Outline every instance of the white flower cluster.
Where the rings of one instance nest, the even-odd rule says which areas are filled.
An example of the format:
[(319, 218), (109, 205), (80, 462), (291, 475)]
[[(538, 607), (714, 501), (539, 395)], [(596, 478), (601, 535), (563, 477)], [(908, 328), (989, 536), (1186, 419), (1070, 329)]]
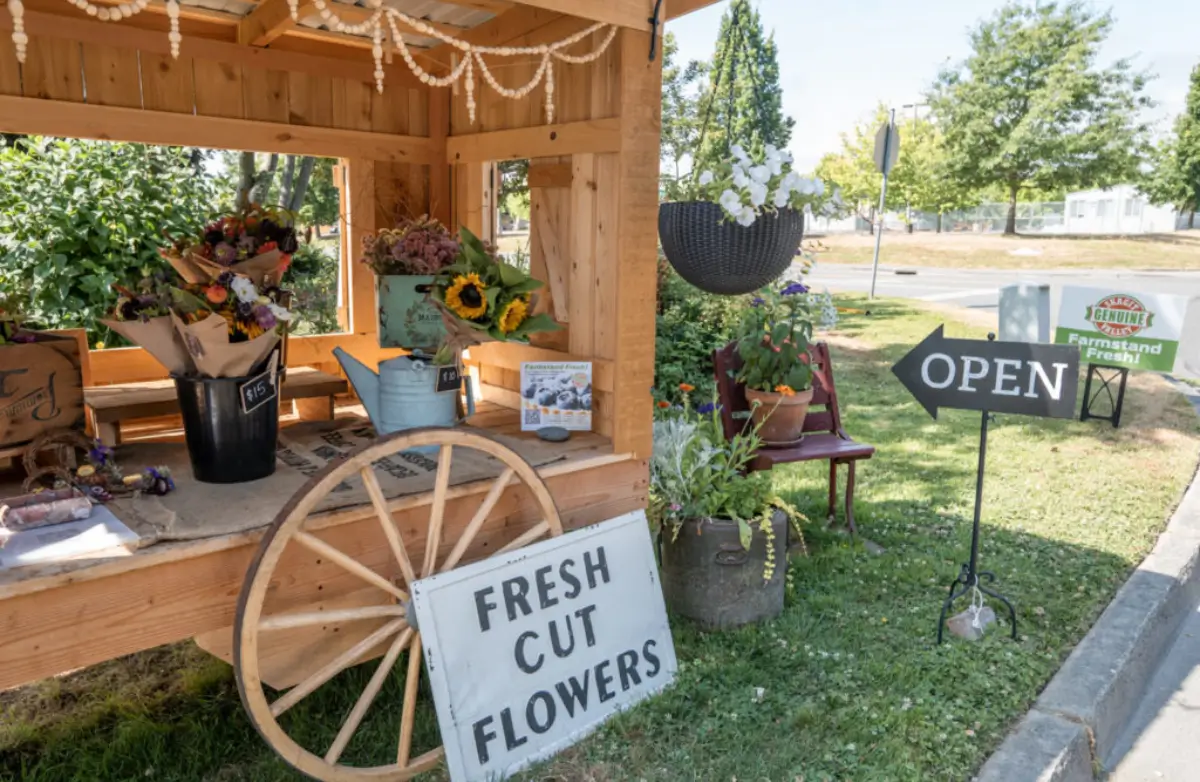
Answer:
[(829, 198), (825, 198), (827, 187), (821, 179), (803, 177), (790, 168), (793, 158), (790, 153), (782, 152), (769, 143), (765, 148), (765, 158), (760, 162), (753, 161), (741, 145), (733, 145), (731, 149), (734, 159), (720, 177), (712, 171), (703, 171), (698, 180), (700, 187), (714, 190), (723, 189), (716, 200), (732, 220), (745, 227), (755, 223), (759, 214), (769, 209), (797, 208), (818, 209), (827, 214), (833, 214), (843, 206), (840, 191), (835, 188)]

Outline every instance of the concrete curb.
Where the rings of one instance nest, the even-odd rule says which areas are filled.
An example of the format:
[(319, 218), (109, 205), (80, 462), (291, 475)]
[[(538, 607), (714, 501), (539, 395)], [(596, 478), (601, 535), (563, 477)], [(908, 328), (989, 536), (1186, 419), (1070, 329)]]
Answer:
[(978, 773), (976, 782), (1092, 782), (1139, 705), (1140, 698), (1190, 610), (1200, 596), (1200, 481), (1194, 480), (1151, 553), (1125, 583), (1089, 633), (1073, 651), (1026, 716)]

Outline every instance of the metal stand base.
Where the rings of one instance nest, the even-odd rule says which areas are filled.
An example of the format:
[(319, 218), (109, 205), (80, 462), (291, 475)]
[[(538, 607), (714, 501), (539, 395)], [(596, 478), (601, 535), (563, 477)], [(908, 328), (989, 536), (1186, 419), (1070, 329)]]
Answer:
[[(1119, 427), (1129, 368), (1107, 365), (1089, 364), (1080, 417), (1081, 422), (1093, 419), (1110, 422), (1114, 428)], [(1103, 394), (1107, 396), (1110, 413), (1106, 415), (1097, 415), (1094, 411), (1094, 404)], [(1100, 384), (1093, 395), (1092, 388), (1094, 377)], [(1120, 381), (1114, 398), (1112, 383)]]
[(947, 614), (954, 601), (966, 595), (972, 587), (978, 587), (982, 593), (998, 600), (1008, 609), (1011, 627), (1011, 636), (1012, 640), (1017, 640), (1017, 621), (1014, 608), (1010, 601), (1003, 595), (981, 584), (981, 579), (985, 579), (989, 584), (995, 582), (995, 576), (990, 572), (984, 571), (972, 573), (969, 564), (963, 564), (962, 569), (958, 577), (950, 586), (950, 594), (943, 604), (938, 625), (938, 644), (942, 644)]
[[(1012, 639), (1017, 640), (1017, 622), (1013, 605), (1005, 596), (981, 584), (981, 579), (985, 579), (989, 584), (996, 582), (993, 573), (978, 570), (981, 508), (989, 423), (992, 416), (986, 411), (982, 411), (980, 446), (977, 473), (977, 482), (970, 557), (968, 563), (963, 564), (959, 575), (950, 586), (949, 595), (943, 604), (938, 624), (937, 641), (939, 645), (943, 642), (944, 630), (947, 613), (954, 601), (966, 595), (974, 588), (978, 588), (981, 592), (1002, 602), (1009, 611)], [(995, 335), (989, 335), (989, 339), (993, 339)]]

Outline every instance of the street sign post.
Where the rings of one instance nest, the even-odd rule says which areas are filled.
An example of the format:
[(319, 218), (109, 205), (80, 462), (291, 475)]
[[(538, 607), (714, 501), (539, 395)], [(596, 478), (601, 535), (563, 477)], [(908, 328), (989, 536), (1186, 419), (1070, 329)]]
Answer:
[(938, 626), (938, 644), (942, 642), (947, 611), (956, 600), (975, 590), (1000, 600), (1009, 610), (1012, 639), (1018, 637), (1015, 610), (1007, 598), (982, 584), (981, 579), (993, 584), (995, 575), (978, 569), (981, 507), (989, 421), (993, 412), (1060, 418), (1073, 418), (1078, 383), (1079, 349), (1071, 345), (1045, 345), (1016, 342), (994, 342), (995, 334), (989, 334), (989, 341), (944, 338), (944, 327), (940, 326), (893, 367), (893, 372), (936, 421), (940, 408), (978, 410), (982, 413), (975, 502), (970, 557), (950, 587), (949, 595), (943, 604)]
[(898, 159), (900, 148), (900, 135), (895, 123), (895, 110), (892, 109), (887, 123), (880, 127), (876, 135), (874, 157), (876, 166), (883, 176), (880, 203), (877, 216), (876, 240), (873, 263), (872, 279), (869, 299), (874, 300), (883, 228), (888, 178)]

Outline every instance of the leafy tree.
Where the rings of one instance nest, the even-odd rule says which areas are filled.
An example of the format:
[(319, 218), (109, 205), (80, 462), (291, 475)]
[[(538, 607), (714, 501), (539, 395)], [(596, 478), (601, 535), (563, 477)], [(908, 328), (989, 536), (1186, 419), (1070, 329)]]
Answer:
[(1151, 156), (1152, 166), (1150, 174), (1143, 184), (1143, 188), (1155, 203), (1172, 205), (1181, 212), (1190, 212), (1189, 227), (1195, 227), (1195, 213), (1200, 207), (1200, 64), (1192, 70), (1185, 109), (1176, 120), (1172, 135), (1157, 146)]
[(1147, 76), (1134, 71), (1130, 60), (1121, 60), (1103, 70), (1096, 65), (1100, 48), (1113, 26), (1112, 14), (1097, 14), (1075, 0), (1064, 4), (1048, 2), (1030, 6), (1009, 3), (969, 34), (973, 52), (961, 65), (942, 71), (928, 98), (945, 136), (951, 172), (962, 184), (979, 188), (1002, 182), (1010, 205), (1005, 234), (1015, 234), (1016, 201), (1024, 188), (1103, 187), (1136, 177), (1148, 129), (1138, 118), (1139, 109), (1152, 104), (1144, 92)]
[(529, 218), (530, 202), (530, 196), (528, 180), (529, 170), (529, 159), (524, 159), (500, 161), (497, 165), (499, 180), (498, 202), (506, 213), (516, 217)]
[(690, 174), (682, 171), (683, 162), (694, 154), (699, 141), (700, 125), (700, 106), (697, 85), (705, 73), (705, 66), (695, 59), (682, 68), (675, 61), (678, 51), (678, 45), (673, 33), (667, 32), (662, 45), (663, 69), (662, 128), (661, 137), (661, 159), (665, 164), (661, 175), (663, 196), (669, 200), (684, 199)]
[(299, 210), (300, 223), (314, 228), (317, 236), (321, 237), (321, 227), (338, 224), (340, 216), (340, 195), (333, 176), (336, 160), (329, 158), (316, 158), (315, 163), (303, 203)]
[[(979, 203), (979, 195), (975, 190), (962, 184), (950, 171), (943, 136), (936, 124), (927, 119), (918, 119), (898, 122), (901, 138), (899, 158), (889, 177), (887, 209), (902, 210), (908, 205), (914, 209), (939, 215), (946, 211), (966, 208)], [(888, 108), (880, 104), (871, 119), (857, 125), (851, 132), (842, 134), (842, 152), (825, 155), (816, 168), (817, 176), (840, 185), (847, 203), (856, 204), (860, 215), (866, 218), (878, 207), (882, 179), (874, 161), (875, 136), (879, 128), (889, 120)]]
[(708, 79), (699, 103), (700, 145), (694, 164), (701, 172), (731, 158), (731, 144), (739, 143), (753, 156), (761, 156), (763, 147), (769, 143), (781, 149), (788, 147), (795, 121), (783, 113), (775, 34), (765, 35), (760, 15), (748, 0), (733, 0), (721, 20), (716, 51), (710, 66), (705, 68)]
[(116, 299), (112, 284), (131, 286), (163, 265), (157, 250), (167, 245), (164, 234), (182, 234), (194, 230), (210, 212), (215, 195), (211, 180), (199, 167), (201, 157), (195, 150), (93, 141), (23, 138), (0, 150), (0, 294), (22, 304), (33, 321), (48, 328), (86, 327), (94, 340), (102, 339), (105, 331), (99, 323)]

